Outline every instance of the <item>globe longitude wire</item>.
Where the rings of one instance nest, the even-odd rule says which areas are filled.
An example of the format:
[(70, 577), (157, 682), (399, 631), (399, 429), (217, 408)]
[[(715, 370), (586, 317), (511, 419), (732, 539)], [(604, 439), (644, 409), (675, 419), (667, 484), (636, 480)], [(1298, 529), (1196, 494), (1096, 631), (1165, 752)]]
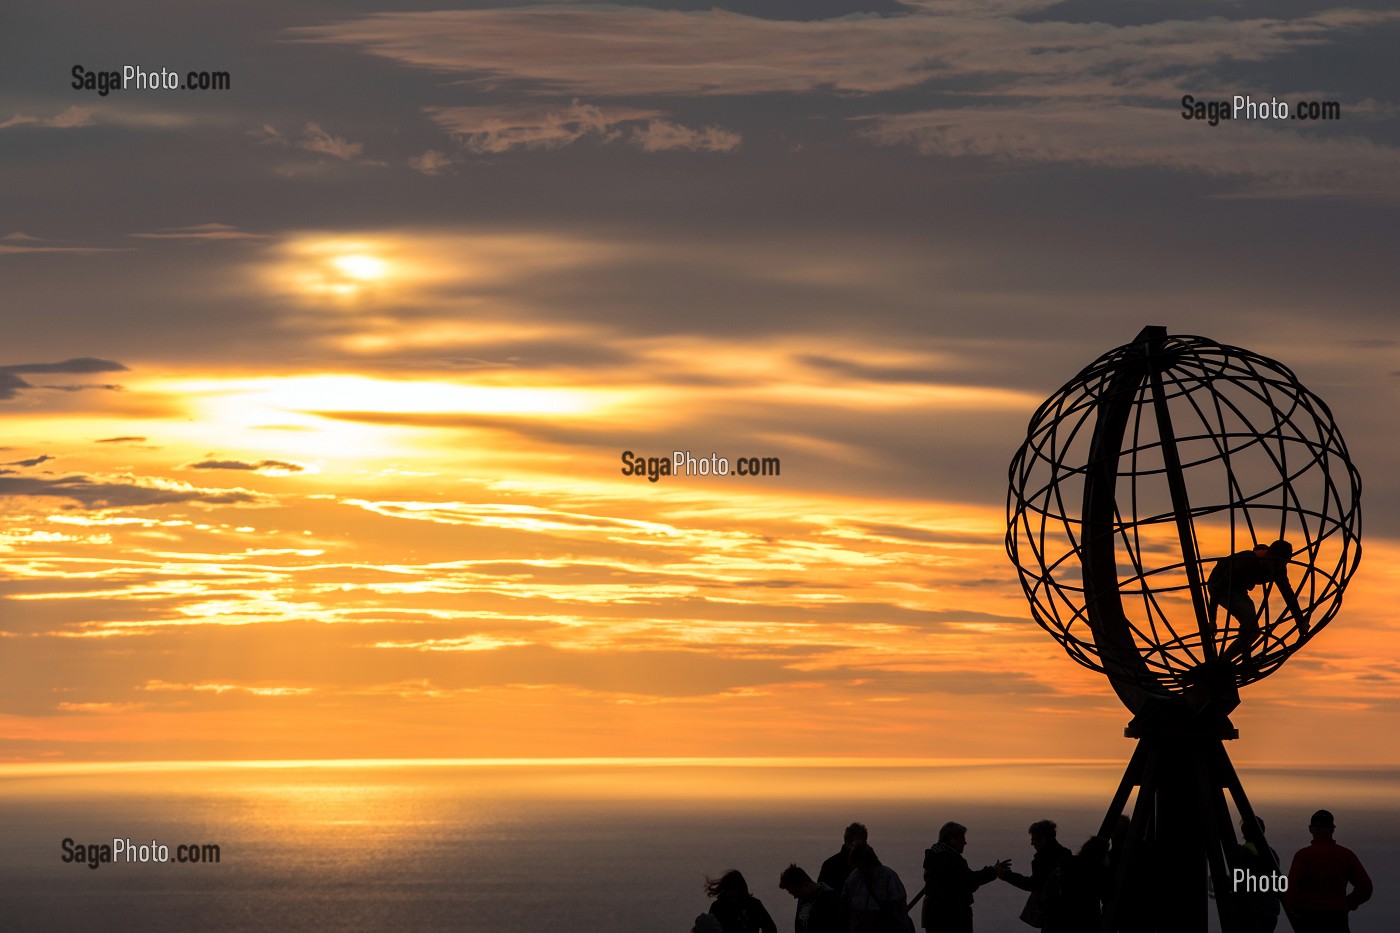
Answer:
[[(1233, 663), (1237, 687), (1266, 677), (1334, 617), (1360, 554), (1359, 477), (1329, 409), (1286, 366), (1247, 350), (1178, 334), (1147, 350), (1137, 341), (1104, 354), (1048, 399), (1031, 418), (1026, 441), (1011, 462), (1006, 544), (1035, 618), (1078, 663), (1160, 694), (1181, 692), (1194, 669), (1219, 655), (1240, 633), (1239, 622), (1221, 607), (1213, 629), (1198, 618), (1206, 594), (1194, 594), (1218, 559), (1281, 538), (1296, 548), (1287, 568), (1308, 624), (1274, 608), (1269, 583), (1259, 591), (1259, 641)], [(1117, 590), (1107, 594), (1084, 585), (1085, 486), (1104, 458), (1113, 458), (1114, 506), (1112, 529)], [(1137, 664), (1127, 664), (1104, 646), (1091, 624), (1095, 599), (1121, 600)], [(1104, 410), (1130, 408), (1118, 450), (1091, 450)], [(1180, 510), (1169, 489), (1170, 458), (1176, 458), (1190, 507)]]

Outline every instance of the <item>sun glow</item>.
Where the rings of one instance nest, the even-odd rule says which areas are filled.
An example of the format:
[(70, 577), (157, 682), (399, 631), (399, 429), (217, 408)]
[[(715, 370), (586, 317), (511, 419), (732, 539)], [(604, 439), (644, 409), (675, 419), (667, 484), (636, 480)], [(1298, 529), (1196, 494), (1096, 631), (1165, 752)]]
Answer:
[(284, 259), (267, 270), (274, 287), (300, 296), (337, 299), (367, 298), (392, 288), (396, 291), (421, 281), (426, 274), (421, 262), (413, 259), (401, 245), (384, 238), (356, 238), (324, 237), (297, 240), (283, 248)]
[(271, 292), (310, 304), (371, 305), (380, 299), (399, 301), (411, 298), (425, 310), (448, 310), (452, 319), (462, 310), (455, 297), (462, 291), (488, 286), (495, 288), (531, 277), (547, 276), (590, 266), (626, 252), (622, 245), (598, 240), (508, 232), (470, 233), (428, 230), (384, 230), (350, 234), (311, 232), (294, 234), (270, 247), (254, 273)]
[(377, 280), (385, 277), (389, 271), (389, 265), (383, 260), (371, 255), (359, 253), (336, 257), (330, 264), (349, 278), (357, 281), (366, 282)]

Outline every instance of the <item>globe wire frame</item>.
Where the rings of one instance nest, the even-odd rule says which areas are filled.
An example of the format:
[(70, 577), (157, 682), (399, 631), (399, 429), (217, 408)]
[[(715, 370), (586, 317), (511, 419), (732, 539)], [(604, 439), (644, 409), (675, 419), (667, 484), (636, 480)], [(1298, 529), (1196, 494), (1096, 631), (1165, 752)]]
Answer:
[[(1258, 354), (1197, 336), (1165, 336), (1150, 352), (1138, 340), (1102, 355), (1043, 403), (1030, 420), (1026, 440), (1010, 463), (1006, 547), (1036, 620), (1076, 662), (1158, 695), (1184, 692), (1195, 669), (1215, 657), (1240, 634), (1239, 622), (1220, 608), (1213, 629), (1198, 617), (1207, 597), (1192, 594), (1191, 577), (1203, 582), (1218, 558), (1284, 537), (1296, 548), (1289, 567), (1298, 597), (1309, 626), (1274, 611), (1269, 584), (1261, 592), (1259, 620), (1261, 642), (1249, 653), (1231, 660), (1237, 688), (1266, 677), (1337, 615), (1344, 589), (1360, 561), (1360, 478), (1328, 407), (1285, 366)], [(1124, 613), (1140, 663), (1132, 668), (1106, 661), (1090, 621), (1090, 601), (1081, 568), (1083, 486), (1092, 467), (1088, 452), (1099, 414), (1114, 392), (1130, 391), (1132, 414), (1117, 457), (1113, 528), (1119, 596), (1136, 611)], [(1177, 456), (1189, 496), (1189, 544), (1180, 539), (1176, 505), (1165, 495), (1170, 461)], [(1124, 390), (1118, 377), (1125, 367), (1141, 365), (1146, 351), (1160, 379), (1140, 378)], [(1168, 413), (1166, 443), (1153, 410), (1158, 401)]]

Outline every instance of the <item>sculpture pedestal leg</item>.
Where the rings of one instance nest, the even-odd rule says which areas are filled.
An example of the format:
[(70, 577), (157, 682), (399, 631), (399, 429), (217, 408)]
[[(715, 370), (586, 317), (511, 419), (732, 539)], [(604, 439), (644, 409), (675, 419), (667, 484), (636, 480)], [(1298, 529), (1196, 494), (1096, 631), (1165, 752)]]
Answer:
[(1136, 787), (1138, 793), (1127, 834), (1114, 848), (1114, 898), (1106, 903), (1103, 933), (1207, 933), (1210, 878), (1222, 933), (1235, 933), (1242, 929), (1241, 899), (1234, 889), (1232, 871), (1240, 845), (1228, 804), (1232, 800), (1245, 828), (1245, 834), (1277, 873), (1278, 869), (1219, 733), (1173, 729), (1143, 732), (1099, 831), (1102, 836), (1111, 837)]

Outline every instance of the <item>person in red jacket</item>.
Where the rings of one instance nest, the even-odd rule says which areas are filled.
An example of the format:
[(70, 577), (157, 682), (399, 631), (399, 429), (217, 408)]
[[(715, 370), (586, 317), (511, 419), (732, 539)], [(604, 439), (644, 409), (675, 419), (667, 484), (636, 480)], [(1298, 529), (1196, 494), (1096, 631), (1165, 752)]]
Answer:
[(1311, 844), (1296, 853), (1289, 870), (1285, 904), (1292, 915), (1297, 933), (1345, 933), (1349, 930), (1348, 915), (1371, 897), (1374, 885), (1356, 855), (1350, 850), (1336, 843), (1333, 837), (1336, 822), (1328, 810), (1318, 810), (1311, 818), (1309, 828), (1313, 838)]

